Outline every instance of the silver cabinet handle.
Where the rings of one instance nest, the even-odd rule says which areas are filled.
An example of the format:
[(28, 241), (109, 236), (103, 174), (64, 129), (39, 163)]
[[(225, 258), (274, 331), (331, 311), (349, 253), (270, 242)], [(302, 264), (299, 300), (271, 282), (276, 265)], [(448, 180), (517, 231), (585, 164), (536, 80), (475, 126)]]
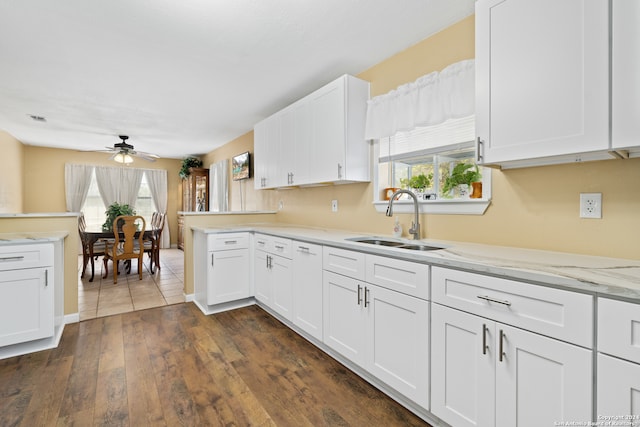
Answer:
[(483, 147), (484, 141), (479, 137), (477, 137), (476, 144), (476, 162), (478, 163), (482, 163), (483, 159), (483, 155), (481, 150), (482, 150), (484, 146)]
[(211, 265), (213, 268), (214, 264), (214, 253), (212, 253), (211, 256)]
[(272, 256), (268, 255), (266, 257), (266, 265), (267, 269), (271, 269), (272, 267), (271, 261), (271, 257)]
[(339, 162), (337, 165), (338, 169), (338, 179), (342, 179), (342, 166)]
[(282, 250), (280, 251), (284, 250), (284, 246), (280, 245), (274, 245), (277, 250)]
[(365, 287), (364, 298), (364, 307), (368, 307), (370, 302), (369, 299), (369, 292), (370, 292), (368, 287)]
[(499, 345), (499, 361), (502, 362), (504, 357), (506, 356), (506, 353), (502, 350), (504, 350), (503, 345), (504, 338), (506, 338), (506, 334), (504, 333), (502, 329), (500, 330)]
[(11, 257), (4, 257), (0, 258), (0, 262), (20, 261), (24, 260), (24, 256), (13, 256)]
[(45, 287), (48, 287), (48, 269), (45, 269)]
[(487, 344), (487, 337), (486, 339), (487, 331), (488, 328), (487, 328), (486, 324), (483, 324), (483, 333), (482, 331), (483, 336), (483, 340), (482, 344), (483, 350), (483, 354), (486, 355), (487, 351), (489, 348)]
[(309, 253), (310, 249), (309, 247), (299, 246), (298, 245), (298, 249), (300, 252)]
[(228, 244), (237, 244), (237, 240), (227, 240), (223, 243)]
[(360, 305), (362, 301), (361, 294), (362, 287), (358, 283), (357, 288), (357, 304)]
[(478, 295), (477, 298), (490, 302), (496, 303), (508, 306), (511, 306), (511, 302), (507, 300), (498, 300), (485, 295)]

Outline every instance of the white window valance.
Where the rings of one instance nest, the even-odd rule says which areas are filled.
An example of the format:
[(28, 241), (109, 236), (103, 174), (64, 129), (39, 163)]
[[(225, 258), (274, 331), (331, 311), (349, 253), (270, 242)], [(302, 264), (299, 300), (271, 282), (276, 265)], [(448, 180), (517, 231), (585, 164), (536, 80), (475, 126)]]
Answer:
[(433, 72), (421, 77), (414, 82), (403, 85), (386, 94), (375, 97), (368, 101), (365, 139), (378, 139), (391, 136), (401, 131), (408, 131), (418, 127), (425, 127), (439, 125), (451, 119), (457, 119), (473, 115), (475, 110), (475, 82), (474, 59), (456, 62), (439, 72)]

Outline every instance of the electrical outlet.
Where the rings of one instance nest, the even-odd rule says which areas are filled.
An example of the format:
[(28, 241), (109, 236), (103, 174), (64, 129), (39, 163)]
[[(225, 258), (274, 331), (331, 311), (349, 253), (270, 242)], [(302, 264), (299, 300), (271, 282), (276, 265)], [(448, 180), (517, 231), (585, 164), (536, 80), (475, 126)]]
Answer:
[(337, 212), (338, 210), (338, 200), (332, 200), (331, 205), (332, 212)]
[(284, 205), (282, 200), (280, 200), (278, 204), (278, 210), (282, 210), (284, 206)]
[(598, 219), (602, 218), (602, 193), (580, 193), (580, 218), (594, 218)]

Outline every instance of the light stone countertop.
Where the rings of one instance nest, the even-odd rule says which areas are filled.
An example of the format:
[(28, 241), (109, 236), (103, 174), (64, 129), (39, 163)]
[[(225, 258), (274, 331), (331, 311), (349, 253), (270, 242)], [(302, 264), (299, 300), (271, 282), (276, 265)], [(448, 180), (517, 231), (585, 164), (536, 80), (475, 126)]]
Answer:
[(63, 240), (68, 236), (68, 232), (64, 231), (58, 232), (28, 232), (6, 233), (0, 233), (0, 245), (30, 244), (45, 242), (53, 242)]
[[(540, 285), (628, 300), (640, 303), (640, 261), (538, 250), (470, 243), (425, 239), (418, 241), (403, 239), (395, 239), (385, 236), (362, 233), (295, 226), (259, 224), (211, 228), (193, 227), (193, 230), (205, 233), (218, 233), (248, 231), (274, 235), (307, 242), (430, 264), (436, 266), (450, 267), (510, 279), (520, 280)], [(432, 251), (417, 251), (374, 245), (346, 240), (359, 237), (378, 237), (406, 242), (442, 247), (443, 249)]]

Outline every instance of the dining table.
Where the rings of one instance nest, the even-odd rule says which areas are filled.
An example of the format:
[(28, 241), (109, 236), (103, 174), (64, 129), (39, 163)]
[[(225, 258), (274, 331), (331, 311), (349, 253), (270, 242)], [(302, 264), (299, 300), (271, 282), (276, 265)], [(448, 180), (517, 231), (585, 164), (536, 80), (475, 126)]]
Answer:
[[(88, 282), (93, 282), (95, 269), (94, 262), (95, 257), (94, 250), (94, 244), (102, 239), (114, 239), (114, 231), (105, 231), (101, 229), (95, 229), (87, 228), (84, 232), (83, 239), (88, 248), (91, 267), (91, 276)], [(158, 235), (158, 230), (152, 229), (145, 229), (143, 237), (144, 240), (153, 241), (154, 237)], [(152, 255), (150, 265), (150, 271), (153, 275), (153, 257)], [(83, 267), (82, 275), (84, 275), (86, 264)], [(135, 238), (138, 238), (140, 232), (136, 232)], [(120, 232), (120, 237), (124, 239), (124, 234)]]

